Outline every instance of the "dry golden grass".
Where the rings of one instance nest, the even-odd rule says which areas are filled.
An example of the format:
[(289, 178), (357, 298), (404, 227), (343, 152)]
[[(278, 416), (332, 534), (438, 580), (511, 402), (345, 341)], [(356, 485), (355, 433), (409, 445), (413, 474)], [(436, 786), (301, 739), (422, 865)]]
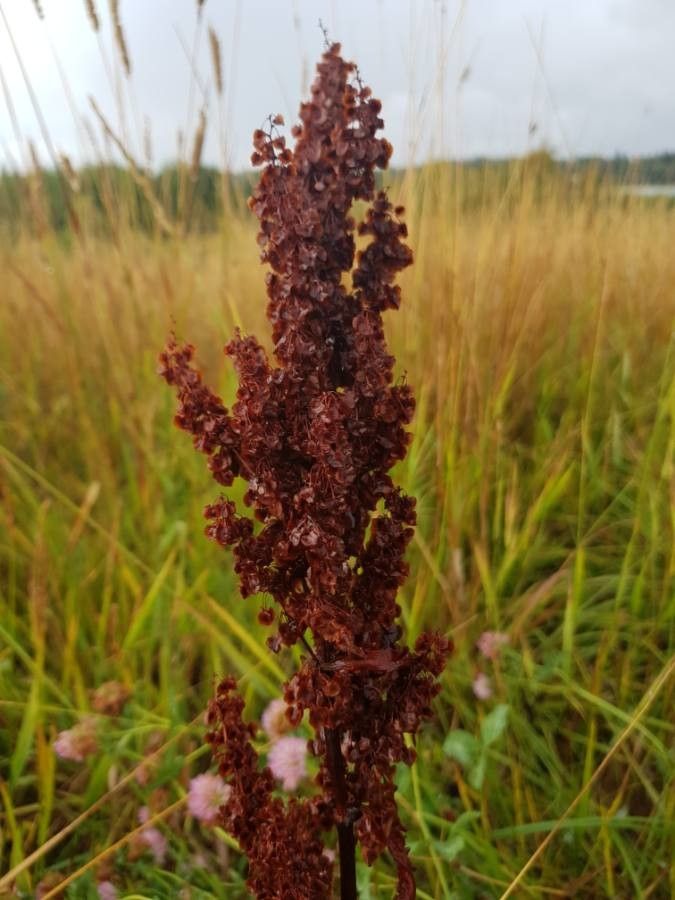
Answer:
[[(397, 476), (419, 500), (419, 522), (401, 607), (410, 639), (428, 624), (451, 633), (457, 645), (436, 706), (437, 720), (421, 737), (416, 767), (400, 772), (400, 795), (423, 900), (469, 900), (488, 897), (665, 898), (675, 894), (673, 756), (675, 546), (675, 264), (672, 203), (628, 197), (589, 175), (565, 176), (541, 153), (510, 167), (433, 166), (390, 177), (393, 195), (405, 204), (417, 263), (403, 277), (404, 307), (387, 322), (401, 377), (411, 380), (419, 400), (412, 448)], [(44, 179), (35, 151), (30, 175), (18, 187), (0, 178), (12, 214), (0, 234), (0, 893), (11, 886), (31, 897), (44, 874), (72, 877), (68, 898), (94, 898), (97, 878), (110, 877), (127, 896), (244, 898), (245, 866), (229, 836), (201, 828), (182, 812), (187, 780), (205, 765), (201, 716), (216, 675), (229, 671), (241, 678), (252, 717), (278, 692), (291, 661), (269, 656), (253, 603), (239, 600), (229, 558), (203, 538), (202, 506), (217, 493), (202, 462), (172, 425), (173, 398), (156, 374), (157, 355), (170, 328), (197, 345), (199, 361), (229, 401), (235, 386), (220, 349), (236, 326), (266, 336), (264, 274), (258, 262), (254, 223), (223, 175), (223, 216), (210, 230), (197, 190), (207, 117), (195, 119), (193, 58), (187, 133), (195, 128), (192, 157), (176, 168), (176, 207), (129, 150), (122, 134), (98, 112), (99, 125), (129, 166), (129, 180), (99, 168), (93, 193), (65, 157), (56, 156), (33, 92), (31, 100), (60, 178)], [(91, 690), (112, 678), (133, 691), (121, 718), (99, 718), (100, 752), (80, 766), (54, 757), (53, 736), (92, 711)], [(141, 807), (149, 803), (170, 844), (165, 865), (126, 853)], [(209, 30), (222, 150), (235, 70), (233, 51), (224, 85), (219, 37)], [(359, 868), (360, 897), (392, 897), (393, 874), (385, 864)], [(480, 658), (474, 642), (485, 629), (505, 631), (511, 641), (494, 663)], [(108, 9), (118, 60), (128, 77), (132, 70), (117, 1), (110, 0)], [(490, 677), (494, 697), (479, 702), (471, 684), (479, 669)], [(53, 185), (65, 193), (58, 229), (49, 224)], [(103, 6), (84, 0), (91, 27), (99, 33)], [(197, 2), (194, 48), (203, 25), (203, 3)]]
[[(409, 819), (423, 898), (499, 896), (611, 751), (612, 755), (517, 889), (525, 896), (667, 896), (673, 815), (672, 680), (662, 675), (673, 654), (673, 453), (675, 445), (672, 329), (675, 309), (672, 206), (566, 184), (520, 165), (505, 184), (491, 184), (489, 170), (476, 200), (476, 174), (432, 167), (393, 184), (407, 207), (417, 264), (404, 276), (404, 306), (388, 323), (401, 374), (414, 384), (419, 402), (411, 453), (398, 475), (420, 501), (420, 524), (402, 605), (411, 637), (427, 623), (451, 630), (458, 646), (438, 704), (439, 724), (425, 734), (413, 777), (401, 776), (401, 804)], [(210, 696), (212, 674), (234, 669), (245, 680), (252, 714), (276, 693), (282, 672), (267, 656), (253, 604), (237, 600), (229, 560), (202, 537), (201, 506), (217, 492), (183, 437), (171, 427), (172, 399), (155, 374), (157, 354), (171, 325), (199, 347), (199, 360), (229, 399), (234, 386), (219, 349), (236, 325), (265, 335), (263, 271), (258, 264), (254, 225), (247, 215), (231, 212), (216, 234), (153, 238), (133, 227), (133, 213), (116, 197), (114, 240), (95, 239), (87, 227), (86, 199), (74, 196), (81, 234), (26, 236), (0, 246), (3, 281), (0, 301), (1, 464), (0, 721), (5, 835), (0, 854), (6, 871), (103, 794), (111, 769), (120, 777), (143, 758), (150, 734), (179, 735), (160, 780), (168, 804), (183, 796), (185, 779), (201, 754), (199, 725), (184, 729)], [(167, 870), (115, 856), (119, 883), (164, 898), (191, 884), (195, 896), (241, 896), (242, 867), (236, 855), (225, 869), (188, 863), (197, 849), (215, 860), (218, 840), (180, 819), (169, 828), (172, 862)], [(50, 738), (89, 706), (88, 691), (112, 677), (135, 689), (124, 719), (111, 724), (100, 758), (77, 773), (50, 754)], [(132, 830), (147, 790), (124, 784), (110, 813), (99, 811), (19, 877), (27, 890), (46, 866), (70, 872)], [(496, 700), (509, 705), (509, 724), (500, 744), (489, 751), (483, 789), (472, 787), (463, 768), (441, 752), (446, 735), (460, 728), (475, 734)], [(508, 632), (512, 643), (495, 666), (478, 660), (474, 640), (486, 627)], [(362, 895), (389, 896), (390, 877), (385, 868), (360, 874)], [(469, 687), (478, 667), (489, 668), (496, 699), (480, 704)], [(651, 707), (611, 749), (660, 672)]]

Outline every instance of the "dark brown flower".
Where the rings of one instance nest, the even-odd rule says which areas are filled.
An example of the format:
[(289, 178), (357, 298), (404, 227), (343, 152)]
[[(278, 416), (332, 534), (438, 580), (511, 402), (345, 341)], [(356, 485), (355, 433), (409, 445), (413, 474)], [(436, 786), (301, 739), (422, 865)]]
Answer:
[[(284, 802), (274, 794), (274, 778), (261, 766), (250, 742), (256, 728), (242, 721), (243, 702), (225, 679), (211, 705), (209, 738), (231, 793), (221, 812), (223, 826), (237, 838), (249, 858), (249, 888), (263, 898), (318, 898), (330, 895), (331, 867), (320, 834), (334, 825), (338, 829), (343, 898), (355, 896), (354, 841), (356, 837), (369, 864), (387, 850), (398, 868), (398, 898), (414, 897), (414, 879), (394, 798), (395, 764), (415, 759), (405, 740), (429, 714), (450, 644), (439, 635), (422, 635), (413, 650), (402, 643), (397, 592), (409, 572), (404, 556), (415, 526), (415, 501), (393, 484), (388, 470), (406, 455), (415, 400), (409, 385), (394, 382), (394, 361), (386, 346), (381, 313), (401, 305), (396, 275), (413, 261), (400, 206), (394, 210), (384, 191), (375, 191), (375, 168), (386, 168), (393, 148), (379, 134), (381, 106), (334, 44), (323, 55), (308, 103), (302, 103), (292, 151), (278, 131), (284, 120), (277, 115), (254, 134), (253, 164), (265, 166), (249, 204), (258, 219), (261, 260), (270, 266), (267, 288), (274, 357), (270, 359), (255, 338), (237, 333), (226, 349), (240, 380), (231, 411), (205, 385), (193, 365), (193, 348), (170, 341), (161, 357), (162, 374), (179, 392), (178, 426), (192, 433), (195, 446), (207, 455), (214, 478), (227, 487), (238, 475), (248, 482), (244, 502), (253, 515), (240, 515), (233, 501), (222, 498), (206, 508), (207, 534), (221, 545), (232, 547), (242, 596), (264, 593), (279, 605), (278, 630), (267, 642), (273, 651), (301, 641), (308, 653), (284, 689), (290, 723), (299, 723), (305, 710), (316, 733), (311, 748), (322, 761), (313, 798)], [(358, 229), (350, 211), (356, 199), (370, 204)], [(355, 231), (368, 241), (356, 254)], [(261, 621), (272, 624), (266, 605)]]

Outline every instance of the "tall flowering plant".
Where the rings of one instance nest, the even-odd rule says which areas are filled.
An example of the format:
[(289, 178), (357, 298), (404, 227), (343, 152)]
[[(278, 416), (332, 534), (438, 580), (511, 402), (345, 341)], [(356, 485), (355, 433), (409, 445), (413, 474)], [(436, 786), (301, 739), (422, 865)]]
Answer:
[[(236, 400), (230, 411), (205, 384), (193, 364), (194, 347), (170, 340), (161, 357), (162, 375), (179, 393), (178, 426), (192, 433), (195, 447), (206, 454), (214, 480), (227, 487), (239, 476), (248, 482), (244, 502), (254, 516), (239, 514), (233, 501), (223, 496), (205, 509), (208, 536), (233, 550), (242, 596), (265, 595), (276, 601), (278, 615), (265, 605), (259, 620), (276, 628), (267, 643), (273, 652), (300, 642), (304, 649), (302, 665), (284, 685), (289, 723), (297, 726), (306, 711), (315, 735), (309, 749), (320, 761), (314, 796), (282, 800), (269, 767), (262, 767), (252, 743), (257, 727), (241, 719), (244, 705), (232, 678), (223, 679), (208, 710), (209, 740), (229, 791), (219, 814), (222, 826), (237, 838), (249, 861), (248, 885), (257, 898), (325, 898), (331, 895), (334, 867), (323, 838), (337, 828), (341, 898), (356, 898), (355, 852), (357, 844), (368, 865), (387, 850), (397, 866), (399, 899), (415, 897), (415, 882), (395, 801), (395, 765), (413, 762), (415, 754), (407, 740), (428, 716), (450, 645), (441, 635), (422, 634), (412, 650), (403, 643), (397, 592), (409, 572), (404, 555), (415, 525), (415, 501), (394, 484), (388, 470), (406, 455), (415, 400), (408, 384), (394, 382), (394, 359), (387, 351), (381, 314), (400, 305), (396, 274), (413, 261), (401, 214), (375, 186), (374, 170), (386, 168), (393, 148), (379, 133), (381, 106), (334, 43), (322, 56), (308, 102), (302, 104), (292, 151), (278, 131), (284, 122), (278, 115), (254, 135), (253, 163), (264, 168), (249, 205), (258, 218), (262, 262), (267, 263), (268, 318), (272, 325), (273, 361), (254, 337), (237, 334), (225, 349), (240, 376)], [(358, 227), (349, 212), (357, 199), (369, 205)], [(357, 254), (355, 232), (368, 240)]]

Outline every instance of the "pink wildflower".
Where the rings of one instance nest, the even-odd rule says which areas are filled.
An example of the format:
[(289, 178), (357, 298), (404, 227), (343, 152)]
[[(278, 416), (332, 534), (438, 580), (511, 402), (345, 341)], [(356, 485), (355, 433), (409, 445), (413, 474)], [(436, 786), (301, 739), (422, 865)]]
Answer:
[(93, 708), (99, 713), (112, 716), (118, 716), (131, 695), (131, 690), (125, 685), (120, 682), (114, 681), (103, 682), (93, 693), (92, 698)]
[[(52, 891), (64, 880), (64, 876), (55, 872), (50, 872), (36, 885), (35, 900), (42, 900), (46, 895)], [(9, 894), (6, 896), (19, 896), (15, 894)], [(62, 898), (63, 894), (62, 894), (55, 895)]]
[(188, 810), (192, 816), (206, 824), (214, 824), (218, 817), (219, 809), (227, 803), (232, 789), (217, 774), (205, 773), (197, 776), (190, 781), (188, 800)]
[(282, 786), (285, 791), (294, 791), (307, 774), (306, 767), (307, 743), (305, 739), (298, 737), (286, 736), (280, 738), (272, 747), (268, 755), (268, 764), (274, 776), (282, 782)]
[(263, 712), (261, 719), (261, 724), (263, 729), (272, 741), (279, 739), (285, 733), (290, 730), (291, 725), (286, 714), (287, 707), (285, 702), (282, 698), (278, 698), (271, 701)]
[(112, 882), (108, 880), (97, 883), (97, 887), (99, 900), (116, 900), (118, 893), (116, 888)]
[[(156, 864), (161, 865), (166, 857), (168, 846), (167, 841), (161, 831), (154, 827), (147, 827), (137, 834), (132, 841), (132, 858), (136, 858), (146, 851), (150, 851), (155, 859)], [(138, 811), (138, 819), (141, 824), (146, 823), (150, 818), (150, 809), (146, 806), (142, 806)]]
[(162, 833), (157, 828), (149, 827), (142, 831), (140, 837), (142, 841), (152, 854), (157, 865), (162, 865), (166, 856), (168, 847), (166, 839)]
[(495, 661), (499, 655), (502, 647), (510, 642), (510, 638), (506, 633), (495, 631), (484, 631), (479, 637), (475, 645), (484, 658)]
[(149, 782), (154, 774), (156, 767), (156, 762), (153, 760), (142, 762), (135, 770), (135, 779), (140, 786), (145, 787)]
[(67, 730), (60, 732), (53, 744), (53, 749), (60, 758), (81, 762), (88, 756), (96, 752), (98, 748), (95, 726), (91, 720), (86, 719)]
[(493, 692), (492, 685), (489, 677), (484, 673), (478, 672), (473, 681), (472, 686), (473, 692), (477, 699), (482, 700), (487, 700), (492, 696)]

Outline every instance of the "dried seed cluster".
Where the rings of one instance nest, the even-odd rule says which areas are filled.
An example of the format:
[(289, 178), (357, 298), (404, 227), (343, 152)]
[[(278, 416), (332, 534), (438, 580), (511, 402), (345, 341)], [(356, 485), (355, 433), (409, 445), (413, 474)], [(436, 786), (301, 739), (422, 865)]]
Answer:
[[(278, 627), (268, 643), (273, 652), (302, 640), (307, 652), (302, 665), (285, 686), (285, 698), (293, 725), (307, 712), (316, 734), (310, 749), (321, 761), (315, 798), (284, 803), (273, 794), (274, 781), (268, 769), (261, 769), (250, 741), (256, 729), (241, 720), (243, 705), (231, 680), (224, 680), (210, 708), (210, 740), (232, 792), (222, 811), (222, 823), (240, 842), (249, 857), (249, 887), (260, 898), (330, 896), (331, 862), (323, 852), (322, 833), (337, 825), (344, 865), (345, 835), (355, 837), (368, 864), (388, 849), (397, 864), (400, 898), (414, 897), (414, 879), (394, 798), (395, 763), (414, 760), (404, 735), (416, 732), (429, 710), (450, 645), (440, 635), (422, 634), (412, 651), (402, 643), (397, 592), (409, 572), (404, 555), (415, 525), (415, 501), (394, 485), (388, 470), (406, 455), (415, 400), (408, 384), (394, 382), (394, 361), (386, 346), (381, 313), (401, 304), (395, 276), (413, 260), (401, 214), (375, 186), (374, 169), (386, 167), (393, 148), (377, 134), (382, 127), (381, 106), (334, 43), (321, 58), (309, 101), (301, 105), (293, 151), (286, 146), (278, 115), (254, 134), (253, 163), (265, 167), (249, 204), (260, 221), (261, 259), (271, 267), (266, 280), (275, 357), (272, 361), (255, 338), (237, 333), (226, 349), (238, 372), (239, 388), (231, 411), (206, 387), (193, 364), (193, 348), (170, 341), (161, 357), (162, 373), (179, 394), (178, 426), (192, 433), (195, 446), (206, 454), (214, 480), (227, 487), (238, 475), (248, 482), (244, 500), (254, 517), (239, 514), (233, 501), (223, 497), (205, 509), (208, 536), (233, 549), (242, 595), (266, 594), (279, 604)], [(358, 228), (349, 212), (356, 199), (370, 204)], [(274, 617), (265, 606), (260, 620), (270, 625)], [(357, 254), (356, 232), (369, 240)]]

